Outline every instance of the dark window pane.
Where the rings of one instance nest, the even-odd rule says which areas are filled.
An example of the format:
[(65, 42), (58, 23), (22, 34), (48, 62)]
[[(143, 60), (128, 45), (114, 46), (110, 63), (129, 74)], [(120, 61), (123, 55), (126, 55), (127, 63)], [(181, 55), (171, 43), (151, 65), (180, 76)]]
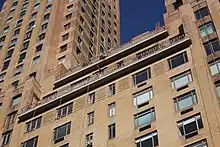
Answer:
[(185, 52), (181, 54), (180, 54), (176, 56), (175, 56), (169, 60), (169, 64), (171, 70), (172, 69), (181, 65), (189, 61), (188, 60), (186, 53)]
[(191, 122), (193, 123), (190, 123), (184, 126), (185, 132), (187, 134), (189, 134), (197, 130), (196, 122)]
[(158, 140), (158, 136), (157, 135), (153, 137), (154, 141), (154, 146), (158, 146), (159, 144)]
[(198, 119), (197, 121), (199, 129), (203, 128), (203, 124), (202, 119)]
[(209, 44), (205, 44), (204, 46), (206, 51), (207, 56), (208, 55), (212, 54), (212, 50), (210, 45)]
[(141, 142), (142, 146), (140, 147), (153, 147), (153, 145), (152, 138), (142, 141), (142, 144)]
[(214, 52), (219, 51), (220, 49), (220, 45), (218, 40), (216, 40), (212, 42), (212, 44)]
[(206, 8), (202, 8), (200, 11), (201, 15), (201, 17), (204, 17), (210, 14), (209, 13), (208, 7), (204, 7)]

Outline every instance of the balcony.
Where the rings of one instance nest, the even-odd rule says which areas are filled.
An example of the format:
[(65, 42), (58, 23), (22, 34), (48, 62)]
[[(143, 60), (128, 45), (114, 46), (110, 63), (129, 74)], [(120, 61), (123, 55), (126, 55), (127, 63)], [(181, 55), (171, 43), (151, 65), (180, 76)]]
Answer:
[(100, 55), (100, 57), (94, 59), (85, 65), (80, 65), (71, 69), (64, 73), (56, 77), (56, 81), (54, 82), (55, 88), (55, 89), (60, 87), (80, 77), (82, 76), (80, 75), (85, 75), (93, 71), (103, 67), (107, 65), (130, 54), (135, 52), (140, 49), (154, 43), (167, 37), (168, 35), (167, 29), (166, 31), (164, 27), (160, 28), (151, 32), (147, 32), (135, 38), (123, 45), (118, 49), (114, 49), (108, 50), (110, 51), (104, 54), (106, 55)]
[(40, 101), (34, 104), (29, 105), (25, 107), (21, 110), (21, 114), (19, 116), (19, 120), (20, 122), (30, 118), (34, 115), (37, 115), (52, 109), (60, 105), (76, 98), (88, 92), (88, 89), (93, 90), (108, 83), (121, 77), (124, 75), (131, 73), (137, 70), (162, 59), (163, 58), (168, 56), (185, 48), (190, 46), (191, 42), (190, 38), (184, 35), (180, 35), (170, 39), (167, 39), (161, 42), (156, 44), (152, 47), (148, 48), (140, 53), (134, 55), (130, 57), (119, 66), (115, 65), (116, 66), (106, 68), (98, 74), (93, 74), (88, 77), (80, 82), (75, 83), (67, 86), (46, 96)]

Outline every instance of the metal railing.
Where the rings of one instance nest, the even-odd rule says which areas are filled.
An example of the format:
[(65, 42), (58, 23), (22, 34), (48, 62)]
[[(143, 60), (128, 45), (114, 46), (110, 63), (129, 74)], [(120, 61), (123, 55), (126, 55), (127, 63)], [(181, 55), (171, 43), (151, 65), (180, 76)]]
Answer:
[[(165, 27), (161, 27), (161, 28), (151, 31), (145, 33), (132, 39), (132, 40), (125, 43), (126, 44), (121, 45), (121, 47), (117, 49), (115, 48), (113, 48), (109, 50), (104, 54), (107, 56), (108, 56), (118, 53), (118, 52), (131, 46), (146, 39), (151, 37), (165, 30)], [(87, 66), (97, 62), (100, 60), (100, 57), (96, 57), (98, 58), (95, 58), (90, 61), (85, 65), (86, 64), (82, 65), (79, 65), (73, 68), (71, 68), (64, 73), (63, 73), (56, 77), (56, 81), (68, 75), (86, 67)]]
[(161, 51), (161, 50), (179, 42), (187, 38), (189, 38), (188, 37), (184, 35), (180, 35), (170, 39), (167, 39), (159, 43), (158, 43), (154, 46), (142, 52), (138, 53), (133, 56), (132, 56), (125, 60), (127, 61), (123, 61), (123, 63), (120, 62), (120, 66), (116, 63), (114, 66), (108, 67), (100, 71), (99, 73), (93, 74), (87, 77), (87, 79), (82, 82), (76, 82), (79, 84), (75, 84), (69, 85), (45, 97), (40, 101), (37, 102), (37, 103), (24, 107), (21, 111), (21, 113), (23, 113), (29, 110), (34, 108), (39, 105), (41, 105), (45, 103), (53, 100), (69, 92), (74, 91), (79, 88), (95, 81), (99, 79), (109, 75), (115, 72), (116, 72), (122, 68), (124, 68), (132, 64), (152, 55), (157, 52)]

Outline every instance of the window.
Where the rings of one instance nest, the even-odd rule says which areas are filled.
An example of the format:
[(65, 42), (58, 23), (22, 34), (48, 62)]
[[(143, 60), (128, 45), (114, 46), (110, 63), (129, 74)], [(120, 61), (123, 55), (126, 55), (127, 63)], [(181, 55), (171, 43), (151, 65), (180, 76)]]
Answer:
[(73, 4), (72, 4), (68, 6), (67, 5), (67, 10), (70, 11), (73, 9)]
[(90, 104), (94, 104), (95, 100), (95, 92), (94, 92), (90, 94), (89, 93), (88, 102)]
[(9, 67), (10, 61), (10, 60), (6, 61), (5, 61), (2, 68), (2, 71), (7, 69)]
[(65, 62), (65, 60), (66, 56), (61, 56), (63, 57), (58, 58), (58, 63), (61, 64)]
[(16, 118), (17, 111), (16, 111), (14, 112), (13, 112), (7, 115), (5, 123), (5, 126), (7, 126), (14, 123)]
[(12, 107), (19, 104), (20, 102), (21, 94), (18, 95), (12, 98), (12, 103), (11, 107)]
[(72, 13), (69, 14), (65, 16), (65, 20), (68, 20), (72, 18)]
[(69, 33), (66, 34), (62, 36), (62, 41), (64, 41), (68, 39), (69, 37)]
[(116, 112), (116, 107), (115, 102), (108, 105), (108, 116), (110, 117), (115, 116)]
[(31, 14), (31, 18), (36, 18), (37, 14), (37, 12), (35, 12)]
[(71, 113), (72, 113), (73, 105), (73, 103), (69, 103), (71, 104), (68, 104), (58, 109), (57, 110), (57, 119), (60, 118), (61, 118)]
[(140, 83), (149, 79), (150, 77), (151, 79), (151, 75), (150, 68), (147, 68), (147, 69), (138, 73), (134, 75), (133, 74), (133, 79), (134, 85), (136, 85)]
[(57, 141), (63, 138), (67, 135), (70, 134), (71, 124), (71, 122), (70, 122), (66, 124), (65, 124), (54, 129), (54, 141)]
[(136, 139), (135, 138), (136, 142), (135, 140), (136, 144), (136, 147), (154, 147), (159, 146), (158, 138), (158, 134), (156, 130), (155, 132), (153, 132), (143, 136)]
[(194, 91), (190, 91), (192, 92), (189, 92), (178, 97), (174, 99), (175, 105), (175, 107), (176, 111), (180, 111), (193, 106), (194, 105), (196, 105), (198, 103), (197, 100), (196, 92)]
[(208, 145), (206, 139), (205, 139), (203, 140), (202, 140), (187, 146), (185, 147), (208, 147)]
[(11, 83), (12, 87), (17, 88), (19, 83), (19, 80), (17, 80)]
[(51, 4), (46, 6), (46, 10), (51, 10), (52, 9), (52, 5)]
[(38, 137), (35, 137), (33, 138), (22, 143), (21, 142), (21, 147), (37, 147)]
[(15, 76), (21, 73), (23, 69), (23, 65), (20, 65), (16, 67), (15, 70), (14, 76)]
[(69, 147), (69, 143), (66, 144), (59, 147)]
[(8, 131), (10, 132), (7, 132), (3, 134), (2, 135), (2, 146), (9, 144), (12, 132), (13, 131)]
[(178, 89), (183, 87), (189, 84), (192, 80), (192, 76), (190, 71), (186, 71), (188, 72), (185, 72), (171, 78), (172, 89)]
[(195, 12), (195, 16), (197, 20), (198, 20), (208, 15), (209, 15), (209, 11), (208, 7), (203, 7), (205, 8), (200, 9)]
[(4, 76), (5, 78), (6, 73), (1, 73), (0, 76), (0, 82), (3, 82), (4, 80)]
[(50, 16), (49, 12), (48, 14), (44, 15), (43, 21), (44, 20), (48, 20)]
[(134, 106), (143, 104), (147, 102), (151, 99), (153, 98), (153, 88), (151, 87), (147, 89), (146, 89), (135, 94), (134, 93), (133, 103), (134, 101)]
[(35, 10), (39, 8), (40, 7), (40, 3), (36, 3), (34, 6), (34, 8)]
[(41, 34), (40, 34), (38, 38), (39, 38), (39, 41), (43, 40), (45, 37), (45, 33)]
[(177, 2), (173, 3), (174, 9), (178, 9), (182, 4), (183, 6), (183, 4), (182, 0), (177, 0), (175, 1)]
[(8, 26), (3, 29), (3, 33), (7, 33), (9, 29), (9, 26)]
[(21, 54), (20, 54), (18, 62), (19, 63), (23, 62), (23, 60), (24, 60), (26, 56), (26, 52), (25, 52)]
[(29, 29), (33, 29), (35, 26), (35, 21), (33, 21), (29, 23), (28, 28)]
[(16, 29), (14, 32), (13, 36), (15, 36), (19, 34), (20, 33), (20, 29)]
[(188, 62), (187, 53), (185, 52), (182, 53), (177, 55), (169, 59), (168, 60), (170, 70), (171, 69), (172, 69), (181, 65), (187, 62)]
[(212, 54), (218, 51), (220, 51), (220, 43), (218, 39), (214, 39), (214, 40), (209, 41), (206, 43), (204, 45), (206, 52), (207, 56), (208, 55)]
[(217, 95), (219, 98), (220, 96), (220, 82), (219, 82), (215, 83), (215, 84)]
[(212, 76), (220, 73), (220, 59), (217, 60), (209, 64), (211, 73)]
[(37, 72), (31, 72), (33, 73), (29, 74), (29, 77), (32, 78), (36, 78)]
[(32, 31), (30, 31), (26, 33), (24, 37), (24, 40), (30, 39), (32, 34)]
[(111, 96), (115, 95), (115, 83), (110, 85), (109, 86), (109, 96)]
[(134, 115), (134, 118), (135, 128), (137, 128), (145, 126), (151, 124), (151, 121), (152, 123), (155, 119), (156, 121), (155, 110), (156, 109), (152, 108), (150, 109), (149, 109)]
[(12, 47), (15, 46), (17, 42), (17, 38), (14, 39), (10, 42), (10, 46), (8, 47)]
[(47, 29), (48, 23), (44, 23), (46, 24), (41, 25), (41, 31), (43, 31)]
[(21, 18), (25, 15), (26, 11), (25, 9), (24, 11), (20, 12), (20, 18)]
[(108, 138), (111, 139), (115, 138), (116, 136), (116, 128), (115, 123), (108, 126)]
[(88, 117), (87, 121), (88, 120), (87, 124), (90, 125), (92, 125), (94, 122), (94, 112), (91, 112), (87, 114), (87, 119)]
[(37, 56), (33, 58), (32, 64), (37, 64), (37, 63), (40, 58), (40, 56)]
[(66, 51), (67, 49), (67, 44), (66, 44), (60, 47), (60, 53)]
[(40, 52), (42, 50), (43, 46), (43, 44), (41, 44), (37, 46), (35, 52)]
[(199, 28), (201, 38), (202, 37), (204, 37), (210, 34), (215, 32), (215, 28), (213, 24), (213, 22), (208, 22), (210, 23), (207, 23), (203, 25), (202, 24)]
[(9, 49), (6, 55), (5, 60), (12, 57), (12, 56), (14, 49), (10, 49), (10, 51)]
[(67, 30), (71, 27), (71, 23), (67, 23), (69, 24), (64, 25), (64, 29)]
[(42, 117), (39, 117), (26, 123), (25, 130), (25, 132), (29, 132), (37, 129), (40, 128), (41, 124)]
[(187, 139), (194, 136), (198, 134), (198, 130), (203, 128), (203, 124), (202, 119), (200, 114), (193, 116), (178, 122), (179, 135), (182, 136), (183, 136)]
[(27, 49), (29, 45), (29, 41), (27, 41), (23, 43), (21, 51), (27, 50)]
[(86, 143), (85, 141), (86, 147), (93, 147), (93, 133), (89, 133), (91, 134), (86, 135)]
[(84, 20), (82, 16), (80, 16), (80, 21), (84, 26)]

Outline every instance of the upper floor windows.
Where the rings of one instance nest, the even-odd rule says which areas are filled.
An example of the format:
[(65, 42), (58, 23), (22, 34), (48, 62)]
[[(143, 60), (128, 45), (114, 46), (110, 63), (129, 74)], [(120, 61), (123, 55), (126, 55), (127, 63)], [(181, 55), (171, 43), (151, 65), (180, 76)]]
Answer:
[(115, 95), (115, 83), (114, 83), (110, 85), (109, 86), (109, 96), (111, 96)]
[(187, 146), (185, 147), (208, 147), (208, 144), (205, 138), (204, 140), (202, 140)]
[(116, 127), (115, 123), (108, 126), (108, 138), (111, 139), (115, 138), (116, 136)]
[(156, 120), (155, 110), (156, 109), (152, 108), (147, 110), (134, 115), (135, 128), (137, 128), (145, 126), (150, 124), (155, 120)]
[(72, 113), (73, 103), (69, 103), (71, 104), (68, 104), (58, 109), (57, 110), (57, 118), (60, 118), (65, 116), (71, 113)]
[(199, 27), (200, 36), (203, 37), (204, 37), (215, 32), (215, 28), (213, 22), (209, 22), (205, 24), (204, 24)]
[(220, 51), (220, 43), (218, 39), (214, 39), (214, 40), (209, 41), (206, 43), (204, 45), (206, 52), (207, 56), (208, 55), (212, 54), (218, 51)]
[(209, 15), (209, 11), (208, 7), (203, 7), (205, 8), (200, 9), (195, 12), (195, 16), (197, 20), (201, 19), (206, 16)]
[(190, 71), (186, 71), (188, 72), (185, 72), (171, 78), (172, 89), (179, 89), (183, 87), (188, 85), (192, 80), (192, 76)]
[(0, 76), (0, 83), (4, 81), (4, 78), (6, 74), (5, 72), (3, 73), (1, 73)]
[(116, 106), (115, 102), (108, 105), (108, 114), (110, 117), (115, 116), (116, 112)]
[(10, 62), (10, 60), (4, 62), (2, 67), (2, 71), (6, 70), (9, 66)]
[(7, 126), (14, 123), (16, 118), (17, 111), (16, 111), (14, 112), (13, 112), (7, 115), (5, 122), (5, 126)]
[(35, 52), (40, 52), (43, 48), (43, 44), (41, 44), (37, 46), (35, 50)]
[(134, 76), (133, 74), (133, 81), (134, 85), (141, 83), (144, 81), (145, 81), (151, 78), (151, 73), (150, 68), (148, 68), (145, 70), (135, 74)]
[(194, 104), (195, 106), (198, 102), (197, 101), (197, 97), (195, 91), (191, 91), (178, 97), (174, 99), (175, 107), (176, 111), (180, 111), (193, 106)]
[(136, 139), (135, 138), (136, 142), (135, 140), (136, 144), (136, 147), (155, 147), (159, 145), (158, 139), (158, 135), (156, 130), (155, 132), (153, 132), (143, 136)]
[(37, 118), (26, 123), (25, 130), (25, 132), (29, 132), (37, 129), (40, 128), (41, 124), (42, 117), (38, 117), (40, 118)]
[(148, 88), (139, 92), (134, 94), (134, 96), (133, 100), (134, 106), (139, 105), (141, 105), (148, 102), (149, 100), (153, 98), (153, 88), (151, 87), (149, 88)]
[(198, 130), (203, 128), (203, 124), (202, 119), (200, 114), (190, 117), (178, 122), (178, 127), (180, 136), (184, 136), (187, 139), (194, 136), (198, 134)]
[(12, 131), (7, 131), (9, 132), (5, 132), (3, 135), (2, 133), (2, 146), (9, 144), (11, 137)]
[(85, 141), (86, 147), (93, 147), (93, 133), (89, 133), (91, 134), (86, 135), (86, 143)]
[(43, 20), (48, 20), (50, 16), (50, 13), (46, 14), (45, 13)]
[(40, 34), (38, 38), (39, 40), (40, 41), (44, 39), (46, 34), (45, 33), (41, 33), (43, 34)]
[(211, 72), (211, 75), (215, 75), (220, 73), (220, 60), (215, 60), (215, 61), (209, 64)]
[(216, 82), (218, 83), (215, 83), (216, 88), (217, 96), (220, 97), (220, 82)]
[(34, 137), (34, 138), (28, 140), (22, 143), (21, 142), (21, 147), (37, 147), (38, 137)]
[(65, 16), (65, 20), (68, 20), (72, 18), (72, 13), (69, 14)]
[(54, 141), (58, 141), (63, 139), (66, 135), (70, 134), (71, 124), (71, 122), (67, 123), (54, 129)]
[(17, 95), (12, 98), (12, 102), (11, 107), (12, 107), (19, 104), (20, 102), (21, 96), (23, 95), (20, 94), (18, 95)]
[(177, 55), (169, 59), (168, 60), (169, 68), (172, 69), (181, 65), (187, 62), (188, 62), (188, 60), (187, 53), (185, 52), (182, 53)]
[(95, 102), (95, 92), (94, 92), (90, 94), (89, 93), (88, 100), (89, 105), (90, 104), (94, 104)]
[(93, 124), (94, 122), (94, 112), (94, 111), (87, 114), (87, 122), (88, 126)]

